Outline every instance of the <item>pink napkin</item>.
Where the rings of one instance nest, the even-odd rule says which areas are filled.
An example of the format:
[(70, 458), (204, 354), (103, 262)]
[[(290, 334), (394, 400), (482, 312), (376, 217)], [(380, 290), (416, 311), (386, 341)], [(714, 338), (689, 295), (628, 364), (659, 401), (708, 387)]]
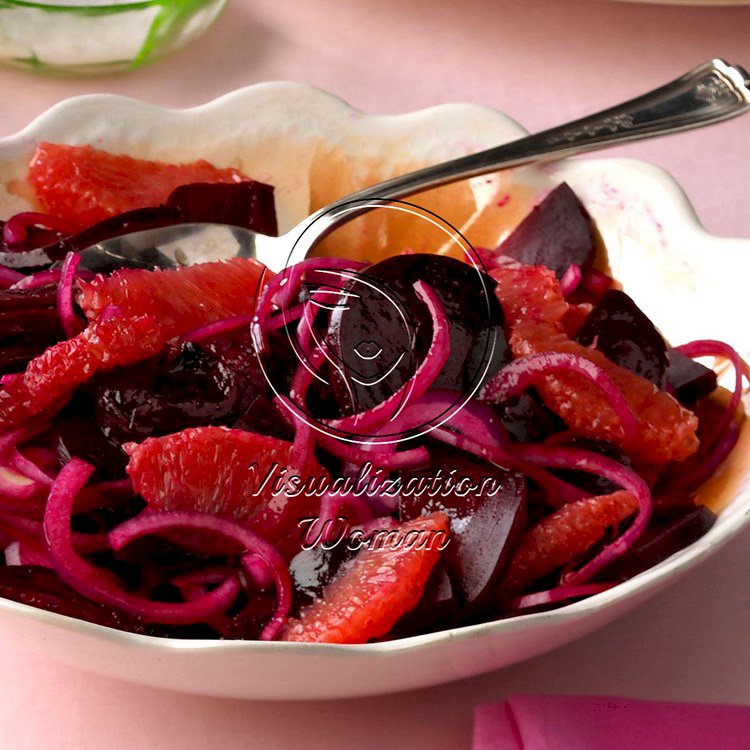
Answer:
[(517, 695), (497, 704), (480, 705), (475, 709), (473, 750), (635, 750), (748, 750), (750, 746), (750, 707), (688, 703), (655, 702), (607, 697), (581, 697)]

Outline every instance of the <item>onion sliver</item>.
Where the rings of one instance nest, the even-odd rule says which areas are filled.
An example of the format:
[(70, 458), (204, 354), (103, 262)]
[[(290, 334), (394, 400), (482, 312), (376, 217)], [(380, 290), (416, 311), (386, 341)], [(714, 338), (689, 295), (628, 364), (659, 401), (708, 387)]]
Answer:
[(359, 434), (380, 427), (397, 416), (402, 403), (415, 401), (422, 397), (429, 389), (447, 361), (450, 353), (450, 329), (442, 303), (436, 293), (425, 282), (419, 281), (414, 284), (415, 292), (428, 308), (432, 319), (433, 339), (424, 360), (420, 364), (411, 380), (403, 385), (393, 394), (372, 409), (349, 416), (329, 421), (330, 427), (345, 432), (355, 432)]
[(253, 316), (243, 315), (241, 316), (233, 316), (209, 323), (203, 325), (185, 334), (182, 338), (183, 341), (194, 343), (198, 343), (216, 336), (228, 333), (244, 326), (249, 326), (253, 320)]
[(560, 290), (564, 297), (569, 297), (579, 286), (583, 278), (582, 270), (578, 264), (571, 264), (563, 275), (560, 281)]
[[(144, 514), (123, 523), (109, 533), (110, 544), (116, 552), (141, 537), (175, 529), (187, 529), (213, 533), (239, 543), (244, 548), (243, 561), (249, 569), (256, 564), (255, 560), (259, 558), (269, 567), (273, 574), (278, 600), (276, 611), (260, 636), (261, 640), (271, 640), (276, 637), (285, 623), (291, 606), (292, 586), (286, 562), (272, 545), (256, 533), (234, 522), (204, 513), (179, 511), (171, 511)], [(227, 584), (222, 584), (213, 594)]]
[(546, 352), (529, 355), (515, 360), (507, 365), (486, 384), (481, 395), (484, 400), (495, 402), (501, 402), (520, 394), (546, 376), (555, 373), (575, 373), (584, 376), (600, 389), (619, 418), (625, 439), (629, 441), (636, 439), (639, 432), (638, 422), (626, 399), (603, 369), (584, 357), (569, 353)]
[(579, 585), (562, 585), (549, 590), (524, 595), (511, 600), (509, 607), (514, 610), (521, 610), (554, 604), (571, 599), (591, 596), (610, 589), (617, 584), (611, 583), (595, 583)]
[(538, 445), (525, 445), (518, 453), (527, 463), (541, 465), (547, 468), (580, 471), (603, 477), (632, 493), (638, 505), (638, 511), (630, 527), (619, 537), (578, 570), (564, 575), (562, 579), (563, 583), (573, 585), (586, 583), (615, 559), (627, 551), (640, 536), (647, 526), (652, 510), (652, 500), (649, 487), (639, 475), (621, 464), (607, 457), (581, 449), (565, 447), (550, 447)]
[(81, 330), (80, 321), (76, 318), (73, 307), (73, 285), (81, 256), (74, 252), (69, 252), (66, 256), (61, 269), (61, 273), (57, 291), (57, 305), (63, 330), (69, 338), (76, 336)]
[(50, 492), (44, 516), (44, 531), (52, 564), (59, 577), (82, 594), (97, 602), (111, 606), (148, 621), (167, 624), (184, 625), (202, 622), (225, 611), (237, 597), (241, 586), (236, 578), (229, 578), (216, 589), (190, 602), (173, 603), (153, 601), (125, 591), (115, 577), (107, 571), (93, 566), (79, 556), (74, 548), (71, 527), (71, 514), (75, 497), (85, 485), (93, 472), (93, 467), (77, 458), (73, 458), (60, 472)]

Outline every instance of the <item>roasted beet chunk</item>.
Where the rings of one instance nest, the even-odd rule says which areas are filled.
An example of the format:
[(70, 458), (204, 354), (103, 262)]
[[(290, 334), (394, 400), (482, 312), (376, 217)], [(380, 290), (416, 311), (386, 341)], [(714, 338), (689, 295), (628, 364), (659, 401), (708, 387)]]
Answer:
[(416, 607), (399, 621), (390, 635), (394, 637), (407, 637), (420, 633), (453, 626), (464, 620), (464, 609), (455, 596), (454, 587), (441, 560), (433, 570), (426, 584), (422, 597)]
[(543, 265), (554, 271), (557, 277), (561, 278), (571, 265), (586, 266), (593, 262), (596, 246), (596, 234), (590, 216), (573, 191), (565, 182), (550, 192), (541, 203), (536, 206), (499, 248), (500, 253), (527, 265)]
[[(413, 481), (421, 477), (432, 480), (441, 466), (444, 476), (454, 468), (453, 476), (457, 482), (466, 478), (464, 485), (457, 485), (455, 491), (449, 491), (447, 484), (436, 493), (429, 482), (424, 488), (415, 486), (416, 492), (404, 492), (399, 502), (399, 512), (402, 519), (407, 520), (436, 511), (443, 511), (451, 520), (451, 541), (445, 553), (446, 571), (457, 596), (468, 607), (480, 606), (487, 603), (509, 557), (510, 551), (521, 530), (525, 513), (525, 483), (522, 475), (502, 470), (488, 463), (435, 444), (430, 448), (432, 465), (404, 476), (406, 480)], [(469, 482), (478, 489), (467, 492)]]
[(500, 416), (503, 425), (513, 439), (520, 443), (536, 442), (556, 432), (566, 429), (565, 423), (551, 411), (545, 407), (535, 390), (496, 405), (495, 409)]
[(191, 426), (222, 425), (235, 422), (266, 387), (250, 345), (249, 333), (242, 331), (206, 344), (184, 343), (174, 360), (169, 354), (95, 378), (87, 387), (94, 400), (97, 419), (107, 437), (118, 444), (130, 441), (140, 442), (147, 437), (172, 433)]
[(105, 475), (121, 474), (127, 458), (120, 448), (127, 441), (141, 442), (148, 437), (166, 435), (189, 427), (211, 425), (234, 426), (268, 389), (250, 344), (249, 332), (241, 330), (199, 344), (183, 343), (177, 353), (168, 351), (143, 362), (98, 375), (79, 391), (61, 417), (59, 426), (64, 454), (76, 455), (92, 463)]
[(0, 291), (0, 374), (22, 371), (29, 361), (40, 354), (63, 337), (62, 327), (56, 305), (56, 285), (50, 285), (28, 289), (9, 289)]
[(714, 371), (674, 350), (670, 349), (668, 353), (668, 368), (666, 374), (667, 381), (674, 390), (676, 398), (683, 404), (693, 403), (713, 392), (717, 386), (717, 377)]
[[(346, 538), (336, 544), (336, 535), (340, 533), (339, 525), (341, 521), (337, 521), (330, 527), (333, 538), (326, 544), (319, 543), (301, 550), (290, 562), (289, 568), (294, 586), (295, 596), (294, 602), (295, 612), (298, 613), (301, 607), (310, 603), (321, 596), (325, 588), (335, 576), (344, 561), (350, 559), (353, 554), (347, 548)], [(317, 530), (322, 531), (322, 524), (318, 524)]]
[(653, 524), (631, 549), (601, 573), (601, 580), (626, 580), (660, 563), (696, 541), (706, 534), (717, 520), (715, 515), (708, 507), (701, 506), (693, 509), (678, 509), (669, 517)]
[(53, 571), (43, 567), (31, 566), (0, 566), (0, 596), (48, 611), (122, 630), (137, 632), (146, 632), (147, 628), (134, 618), (88, 600), (61, 581)]
[(178, 209), (184, 222), (210, 222), (250, 228), (254, 231), (270, 235), (277, 235), (277, 227), (273, 187), (263, 183), (245, 180), (237, 183), (196, 183), (180, 186), (171, 193), (167, 202), (167, 206)]
[(586, 346), (592, 346), (605, 355), (611, 361), (646, 379), (661, 388), (665, 386), (665, 376), (668, 363), (666, 342), (646, 315), (642, 312), (628, 295), (618, 290), (610, 290), (605, 294), (586, 319), (577, 336), (577, 341)]
[(489, 377), (511, 359), (503, 329), (502, 311), (494, 292), (494, 281), (465, 263), (446, 257), (424, 254), (413, 254), (390, 257), (366, 269), (357, 277), (342, 285), (345, 293), (332, 315), (329, 342), (338, 364), (333, 382), (342, 411), (352, 413), (370, 409), (394, 393), (410, 379), (427, 353), (432, 339), (432, 324), (429, 312), (414, 290), (416, 281), (423, 281), (433, 289), (440, 299), (450, 326), (450, 358), (434, 383), (434, 387), (469, 394), (476, 389), (485, 376)]

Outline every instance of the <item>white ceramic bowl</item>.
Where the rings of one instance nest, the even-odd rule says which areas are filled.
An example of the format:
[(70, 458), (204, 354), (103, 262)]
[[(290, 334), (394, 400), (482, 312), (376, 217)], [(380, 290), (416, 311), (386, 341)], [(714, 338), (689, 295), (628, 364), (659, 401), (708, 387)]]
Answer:
[[(370, 695), (433, 685), (490, 671), (553, 649), (611, 621), (657, 593), (736, 534), (750, 517), (750, 471), (737, 460), (718, 491), (719, 520), (711, 531), (698, 542), (658, 566), (609, 591), (559, 610), (383, 643), (355, 646), (246, 642), (166, 640), (124, 633), (0, 599), (0, 637), (22, 648), (31, 648), (84, 669), (149, 685), (195, 693), (255, 699), (312, 699)], [(36, 140), (86, 143), (139, 156), (169, 159), (204, 158), (217, 164), (242, 166), (249, 175), (276, 184), (282, 230), (305, 215), (312, 200), (330, 197), (319, 183), (331, 164), (348, 164), (351, 179), (359, 181), (507, 141), (525, 133), (519, 125), (498, 112), (470, 105), (447, 105), (407, 115), (379, 117), (358, 113), (330, 95), (299, 85), (275, 83), (250, 87), (193, 110), (172, 111), (113, 96), (83, 96), (57, 105), (17, 135), (0, 141), (0, 183), (11, 183), (21, 175)], [(570, 183), (594, 216), (607, 245), (614, 273), (673, 343), (711, 337), (726, 339), (747, 355), (750, 349), (745, 286), (750, 278), (750, 241), (716, 238), (702, 230), (683, 192), (667, 173), (636, 161), (602, 159), (570, 162), (474, 182), (468, 198), (476, 210), (465, 222), (470, 236), (487, 237), (481, 227), (500, 190), (512, 193), (517, 207), (503, 214), (512, 225), (534, 198), (536, 191), (564, 179)], [(0, 218), (24, 204), (0, 188)], [(736, 456), (749, 453), (746, 433)], [(727, 200), (741, 200), (741, 196), (727, 192)]]

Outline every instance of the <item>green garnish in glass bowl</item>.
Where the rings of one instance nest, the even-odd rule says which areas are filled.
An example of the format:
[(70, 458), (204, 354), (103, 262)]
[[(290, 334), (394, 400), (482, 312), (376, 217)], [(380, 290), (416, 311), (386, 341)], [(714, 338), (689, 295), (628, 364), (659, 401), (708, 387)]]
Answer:
[(228, 0), (144, 0), (140, 2), (109, 0), (62, 0), (53, 2), (17, 0), (0, 0), (0, 61), (44, 72), (78, 74), (95, 74), (133, 69), (184, 45), (204, 32), (219, 15)]

